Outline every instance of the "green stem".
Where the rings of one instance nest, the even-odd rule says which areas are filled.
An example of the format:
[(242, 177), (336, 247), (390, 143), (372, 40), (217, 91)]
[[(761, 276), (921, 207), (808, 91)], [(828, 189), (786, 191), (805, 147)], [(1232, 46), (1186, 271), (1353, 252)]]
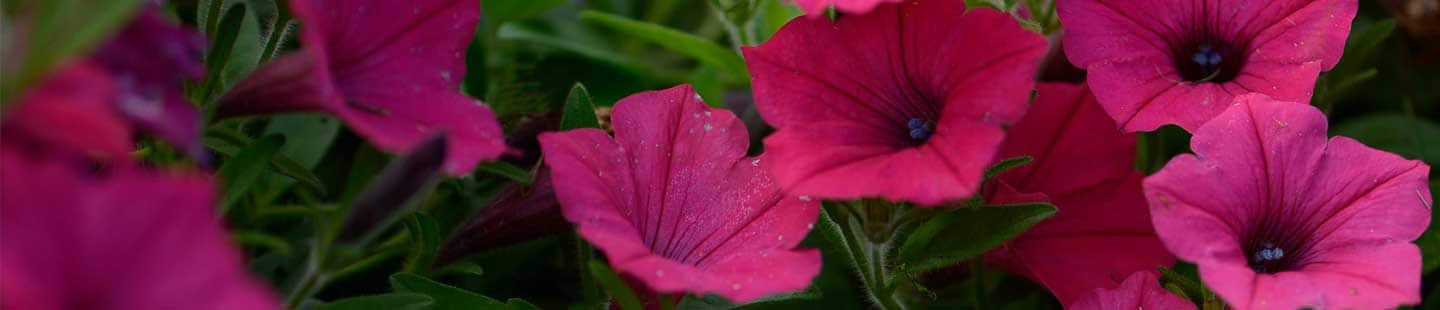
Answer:
[(868, 215), (869, 208), (884, 207), (890, 206), (859, 206), (849, 203), (840, 203), (838, 209), (841, 216), (835, 218), (842, 237), (846, 245), (845, 249), (853, 262), (870, 299), (879, 309), (906, 309), (903, 303), (898, 300), (895, 295), (895, 287), (891, 285), (892, 276), (886, 262), (889, 247), (885, 244), (889, 239), (879, 242), (872, 240), (872, 236), (867, 230), (867, 221), (877, 220)]

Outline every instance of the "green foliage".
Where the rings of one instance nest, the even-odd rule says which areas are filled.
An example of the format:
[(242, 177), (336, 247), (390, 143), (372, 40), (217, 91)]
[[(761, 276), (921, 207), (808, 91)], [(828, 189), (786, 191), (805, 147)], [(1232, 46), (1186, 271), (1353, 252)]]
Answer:
[(620, 279), (619, 275), (612, 270), (604, 263), (598, 260), (593, 260), (588, 263), (588, 268), (595, 279), (600, 283), (602, 288), (620, 305), (620, 309), (629, 310), (644, 309), (639, 299), (634, 291)]
[(235, 156), (227, 160), (220, 167), (217, 173), (225, 186), (225, 191), (221, 200), (222, 210), (228, 210), (238, 203), (243, 196), (259, 181), (274, 156), (285, 142), (285, 137), (276, 135), (270, 135), (261, 138), (238, 152)]
[(749, 76), (743, 60), (734, 50), (725, 48), (708, 40), (658, 25), (637, 21), (619, 16), (595, 11), (588, 11), (580, 13), (581, 20), (602, 25), (620, 33), (664, 47), (672, 51), (690, 56), (703, 63), (718, 68), (731, 79), (744, 79)]
[(435, 281), (412, 273), (398, 273), (390, 276), (390, 283), (395, 292), (415, 293), (424, 295), (434, 300), (434, 304), (425, 309), (442, 310), (493, 309), (525, 310), (527, 309), (540, 309), (524, 300), (512, 298), (503, 303), (498, 300)]
[(428, 309), (434, 306), (434, 300), (427, 295), (415, 293), (391, 293), (387, 294), (363, 296), (348, 298), (325, 304), (315, 307), (316, 310), (418, 310)]
[[(12, 0), (3, 3), (5, 34), (2, 38), (8, 64), (18, 64), (18, 68), (5, 68), (0, 71), (0, 101), (8, 105), (20, 90), (33, 83), (68, 58), (88, 53), (112, 33), (119, 30), (139, 8), (142, 0), (117, 0), (97, 1), (75, 0)], [(15, 29), (28, 29), (27, 34), (9, 33)]]
[(595, 114), (594, 106), (589, 93), (582, 84), (576, 83), (571, 89), (567, 97), (562, 116), (560, 130), (568, 130), (580, 128), (599, 128), (599, 122)]
[(896, 263), (903, 272), (916, 273), (952, 265), (974, 257), (1013, 238), (1040, 221), (1053, 215), (1056, 211), (1055, 206), (1045, 203), (987, 206), (964, 208), (938, 215), (917, 228), (899, 247)]

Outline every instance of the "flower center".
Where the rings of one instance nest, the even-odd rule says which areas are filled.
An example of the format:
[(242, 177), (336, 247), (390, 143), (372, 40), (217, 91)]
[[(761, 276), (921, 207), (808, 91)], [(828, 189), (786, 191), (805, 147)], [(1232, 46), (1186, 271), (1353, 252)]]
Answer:
[(933, 132), (936, 124), (932, 121), (919, 118), (910, 118), (907, 124), (909, 137), (913, 140), (918, 141), (924, 141), (928, 139)]
[(1243, 57), (1240, 53), (1241, 49), (1212, 40), (1198, 40), (1198, 42), (1187, 44), (1182, 44), (1175, 50), (1175, 65), (1178, 72), (1184, 80), (1197, 83), (1204, 82), (1224, 83), (1234, 79), (1238, 74), (1243, 63)]
[(1264, 273), (1270, 273), (1283, 271), (1288, 263), (1285, 251), (1281, 248), (1270, 242), (1263, 242), (1258, 250), (1254, 250), (1250, 252), (1249, 263), (1250, 267), (1257, 272)]

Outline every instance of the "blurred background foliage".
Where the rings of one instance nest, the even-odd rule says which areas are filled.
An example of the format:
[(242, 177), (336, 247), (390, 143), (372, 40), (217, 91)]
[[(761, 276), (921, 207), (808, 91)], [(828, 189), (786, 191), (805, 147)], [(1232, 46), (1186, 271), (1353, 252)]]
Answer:
[[(411, 308), (426, 305), (442, 308), (473, 308), (477, 304), (495, 308), (596, 309), (608, 302), (605, 291), (623, 301), (623, 288), (586, 243), (568, 232), (475, 253), (445, 265), (433, 265), (440, 246), (505, 187), (527, 186), (538, 164), (537, 132), (561, 129), (562, 112), (586, 102), (604, 124), (607, 108), (626, 95), (690, 82), (712, 106), (729, 108), (746, 121), (752, 136), (752, 153), (758, 153), (766, 128), (754, 108), (746, 67), (737, 49), (763, 42), (801, 11), (782, 0), (484, 0), (482, 19), (467, 55), (467, 75), (461, 90), (493, 107), (504, 126), (508, 143), (520, 151), (499, 162), (482, 165), (471, 177), (422, 182), (418, 192), (403, 192), (413, 207), (383, 220), (368, 242), (334, 242), (366, 194), (374, 191), (390, 165), (405, 161), (373, 149), (331, 116), (306, 114), (245, 118), (207, 122), (205, 144), (216, 156), (213, 167), (226, 188), (221, 207), (254, 273), (265, 277), (295, 306), (326, 309)], [(1432, 0), (1362, 0), (1341, 64), (1318, 79), (1313, 102), (1330, 116), (1331, 131), (1436, 167), (1440, 160), (1440, 3)], [(284, 0), (166, 0), (164, 9), (173, 17), (206, 33), (213, 45), (206, 56), (207, 78), (187, 85), (187, 94), (207, 112), (216, 98), (260, 63), (299, 46)], [(6, 17), (17, 11), (35, 12), (42, 24), (25, 45), (6, 44), (4, 65), (23, 68), (5, 71), (4, 99), (66, 56), (85, 52), (130, 15), (141, 1), (97, 1), (107, 6), (76, 9), (78, 0), (4, 2)], [(919, 296), (932, 299), (936, 306), (975, 308), (1059, 308), (1043, 289), (1022, 279), (984, 268), (949, 268), (911, 279)], [(813, 233), (802, 246), (821, 248), (825, 259), (823, 271), (809, 290), (752, 304), (745, 308), (867, 308), (862, 289), (835, 248)], [(969, 4), (1014, 12), (1026, 27), (1057, 39), (1061, 28), (1050, 0), (966, 0)], [(1175, 127), (1142, 135), (1138, 168), (1153, 172), (1171, 156), (1187, 150), (1189, 136)], [(1424, 308), (1440, 308), (1440, 276), (1429, 275), (1440, 263), (1440, 239), (1431, 228), (1418, 242), (1424, 251)], [(1164, 276), (1166, 286), (1202, 303), (1214, 299), (1197, 285), (1193, 267), (1182, 263)], [(167, 145), (145, 140), (139, 154), (155, 165), (193, 165)], [(684, 297), (681, 308), (711, 309), (735, 307), (714, 297)], [(1440, 185), (1432, 170), (1432, 193)], [(15, 40), (12, 31), (5, 31), (6, 41)], [(1059, 80), (1077, 80), (1073, 74)]]

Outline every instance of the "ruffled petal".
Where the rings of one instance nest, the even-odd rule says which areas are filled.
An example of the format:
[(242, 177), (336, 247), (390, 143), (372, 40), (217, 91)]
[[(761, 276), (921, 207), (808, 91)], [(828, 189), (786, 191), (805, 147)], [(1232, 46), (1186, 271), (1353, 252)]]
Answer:
[(1132, 273), (1118, 287), (1111, 289), (1097, 289), (1089, 293), (1077, 302), (1068, 304), (1068, 309), (1081, 310), (1132, 309), (1195, 309), (1196, 305), (1160, 287), (1158, 280), (1151, 270)]
[[(995, 154), (995, 148), (1004, 134), (1000, 127), (1015, 122), (1022, 113), (1046, 41), (1037, 34), (1022, 29), (1009, 15), (989, 9), (966, 10), (962, 1), (912, 1), (896, 4), (882, 4), (867, 14), (847, 15), (834, 22), (827, 19), (799, 19), (791, 21), (764, 45), (743, 49), (752, 75), (757, 105), (764, 119), (779, 130), (766, 140), (777, 181), (792, 192), (824, 198), (880, 197), (932, 205), (971, 196), (978, 186), (980, 173)], [(906, 127), (928, 122), (923, 143)], [(817, 44), (834, 47), (816, 50)]]
[(819, 270), (818, 252), (792, 250), (811, 228), (818, 215), (819, 202), (783, 194), (760, 166), (769, 159), (743, 157), (749, 143), (744, 124), (727, 111), (707, 108), (689, 85), (636, 94), (617, 102), (612, 119), (616, 131), (613, 139), (595, 128), (541, 134), (540, 139), (565, 218), (579, 226), (580, 234), (604, 252), (611, 265), (657, 292), (713, 293), (740, 302), (806, 287)]
[(407, 152), (435, 131), (444, 132), (451, 143), (445, 166), (450, 175), (465, 175), (481, 160), (496, 158), (506, 150), (498, 123), (489, 107), (459, 93), (459, 83), (465, 76), (463, 55), (479, 18), (479, 2), (467, 0), (385, 1), (355, 0), (309, 0), (291, 2), (295, 17), (303, 22), (301, 38), (306, 45), (300, 53), (286, 56), (259, 69), (252, 77), (236, 86), (223, 102), (222, 112), (227, 115), (323, 110), (337, 115), (379, 149), (394, 152)]

